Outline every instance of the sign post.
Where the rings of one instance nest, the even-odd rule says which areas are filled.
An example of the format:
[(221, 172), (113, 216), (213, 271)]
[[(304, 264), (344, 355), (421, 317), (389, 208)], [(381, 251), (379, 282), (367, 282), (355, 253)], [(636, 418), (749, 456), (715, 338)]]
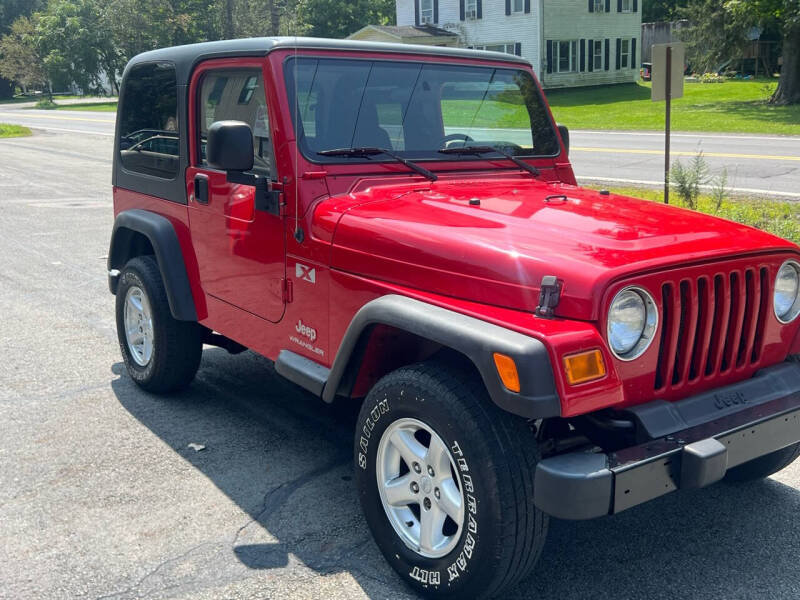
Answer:
[(653, 64), (652, 69), (652, 102), (665, 100), (665, 158), (664, 181), (664, 203), (669, 204), (670, 143), (671, 137), (671, 100), (683, 97), (684, 80), (683, 75), (685, 60), (685, 45), (681, 43), (671, 43), (667, 44), (659, 44), (652, 47)]

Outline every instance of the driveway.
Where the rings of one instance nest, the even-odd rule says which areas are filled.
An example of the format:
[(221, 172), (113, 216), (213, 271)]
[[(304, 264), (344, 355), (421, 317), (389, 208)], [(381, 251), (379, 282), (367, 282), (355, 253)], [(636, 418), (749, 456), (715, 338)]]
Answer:
[[(277, 377), (270, 362), (249, 352), (234, 357), (219, 349), (207, 348), (198, 377), (187, 392), (167, 399), (139, 391), (123, 371), (114, 328), (113, 297), (108, 293), (105, 266), (112, 221), (109, 136), (48, 133), (0, 142), (0, 483), (0, 598), (192, 598), (302, 599), (411, 598), (407, 589), (387, 566), (367, 531), (353, 490), (351, 453), (354, 406), (329, 407)], [(798, 515), (800, 511), (800, 465), (794, 465), (765, 482), (673, 494), (616, 516), (588, 522), (552, 521), (544, 555), (532, 577), (505, 597), (512, 599), (653, 599), (761, 598), (794, 600), (800, 596)]]

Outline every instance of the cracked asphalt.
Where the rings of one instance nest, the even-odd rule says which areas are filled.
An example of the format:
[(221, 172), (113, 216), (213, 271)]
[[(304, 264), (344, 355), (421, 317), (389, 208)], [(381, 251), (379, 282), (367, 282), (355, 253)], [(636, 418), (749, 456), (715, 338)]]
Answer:
[[(106, 284), (105, 260), (112, 223), (110, 176), (110, 137), (38, 132), (34, 137), (0, 141), (0, 598), (181, 598), (204, 599), (411, 598), (409, 591), (386, 565), (365, 527), (352, 484), (351, 434), (353, 409), (328, 407), (277, 376), (270, 362), (251, 353), (235, 356), (211, 347), (205, 351), (200, 373), (188, 392), (164, 399), (140, 392), (124, 373), (114, 332), (113, 301)], [(800, 465), (794, 465), (767, 481), (741, 486), (720, 485), (704, 490), (674, 494), (614, 517), (588, 522), (552, 521), (544, 555), (532, 577), (505, 597), (574, 599), (731, 598), (797, 599), (800, 595), (797, 555), (800, 550)]]

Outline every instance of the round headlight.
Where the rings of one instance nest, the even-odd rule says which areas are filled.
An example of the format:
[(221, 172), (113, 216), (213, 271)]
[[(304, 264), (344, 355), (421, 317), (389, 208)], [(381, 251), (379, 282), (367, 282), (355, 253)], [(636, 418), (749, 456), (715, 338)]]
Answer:
[(610, 348), (617, 358), (624, 360), (632, 360), (644, 353), (652, 341), (657, 328), (658, 318), (658, 312), (654, 301), (648, 292), (640, 288), (630, 287), (622, 290), (616, 295), (611, 304), (608, 317), (607, 335)]
[(800, 313), (800, 265), (793, 261), (788, 261), (783, 264), (779, 270), (775, 281), (774, 304), (774, 309), (776, 317), (783, 323), (787, 323), (795, 319)]

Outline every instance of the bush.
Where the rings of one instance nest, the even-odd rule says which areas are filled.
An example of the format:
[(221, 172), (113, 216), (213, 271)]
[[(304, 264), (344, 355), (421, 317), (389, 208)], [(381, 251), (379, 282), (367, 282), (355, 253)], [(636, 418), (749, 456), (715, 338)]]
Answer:
[(692, 210), (697, 210), (697, 202), (700, 192), (700, 187), (708, 182), (708, 168), (701, 151), (691, 160), (690, 165), (686, 167), (679, 161), (675, 161), (670, 170), (670, 184), (674, 183), (675, 190), (678, 194), (685, 205)]
[(697, 78), (700, 83), (723, 83), (727, 80), (724, 76), (714, 73), (710, 72), (706, 72), (701, 75)]
[(57, 108), (57, 104), (48, 98), (43, 98), (36, 103), (35, 108), (49, 110)]

